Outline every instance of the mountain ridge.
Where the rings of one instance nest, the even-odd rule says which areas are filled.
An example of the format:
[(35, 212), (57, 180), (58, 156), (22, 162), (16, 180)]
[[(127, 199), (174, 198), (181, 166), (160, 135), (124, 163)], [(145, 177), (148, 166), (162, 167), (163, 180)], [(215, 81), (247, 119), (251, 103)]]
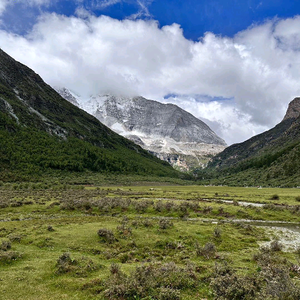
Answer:
[(140, 96), (136, 97), (119, 97), (112, 95), (100, 95), (98, 96), (92, 96), (86, 100), (76, 99), (80, 106), (114, 131), (130, 139), (145, 149), (154, 154), (158, 157), (184, 170), (187, 170), (194, 166), (205, 165), (208, 160), (212, 155), (222, 151), (225, 147), (226, 143), (220, 138), (202, 121), (182, 109), (176, 105), (169, 103), (165, 104), (154, 100), (150, 100)]
[(221, 178), (227, 182), (232, 182), (240, 184), (259, 184), (291, 186), (296, 186), (300, 185), (299, 179), (300, 171), (300, 98), (295, 98), (290, 104), (282, 121), (274, 127), (267, 131), (253, 137), (243, 142), (228, 147), (222, 152), (215, 156), (209, 164), (206, 171), (213, 172), (212, 178)]

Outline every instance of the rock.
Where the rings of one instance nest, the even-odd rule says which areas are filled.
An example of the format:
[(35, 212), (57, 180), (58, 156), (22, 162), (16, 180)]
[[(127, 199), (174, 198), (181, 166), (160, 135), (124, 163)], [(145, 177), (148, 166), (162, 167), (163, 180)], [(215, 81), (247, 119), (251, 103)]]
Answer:
[(299, 117), (300, 113), (300, 98), (295, 98), (294, 100), (290, 102), (286, 113), (283, 120), (290, 119), (295, 119)]

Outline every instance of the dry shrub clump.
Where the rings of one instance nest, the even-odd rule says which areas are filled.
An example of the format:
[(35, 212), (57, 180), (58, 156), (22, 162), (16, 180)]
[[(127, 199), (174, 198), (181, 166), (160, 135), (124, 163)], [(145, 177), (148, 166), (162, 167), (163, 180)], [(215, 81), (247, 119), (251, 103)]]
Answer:
[(15, 251), (8, 251), (11, 249), (11, 245), (10, 241), (2, 241), (2, 242), (0, 246), (0, 262), (3, 263), (10, 263), (13, 261), (17, 260), (17, 259), (22, 257), (23, 256), (19, 253)]
[(0, 246), (0, 250), (3, 251), (7, 251), (11, 249), (11, 245), (10, 241), (4, 241), (6, 240), (2, 241), (2, 242)]
[(101, 241), (108, 243), (112, 243), (116, 241), (116, 239), (114, 235), (113, 231), (106, 228), (101, 228), (103, 229), (99, 229), (97, 234), (98, 234), (99, 238), (100, 236)]
[(172, 228), (174, 225), (172, 221), (168, 219), (161, 219), (159, 222), (159, 228), (164, 230), (167, 229)]
[(253, 259), (257, 264), (257, 271), (250, 274), (244, 275), (240, 274), (226, 263), (216, 265), (210, 284), (213, 290), (216, 299), (224, 300), (241, 299), (250, 300), (255, 299), (259, 300), (280, 299), (284, 300), (293, 299), (300, 299), (300, 286), (294, 282), (291, 275), (294, 270), (298, 270), (298, 266), (291, 264), (284, 259), (279, 258), (273, 250), (269, 248), (262, 248), (259, 253), (254, 255)]
[(150, 299), (154, 299), (177, 300), (181, 299), (180, 294), (181, 290), (197, 288), (197, 278), (194, 271), (195, 267), (191, 265), (183, 268), (177, 266), (175, 263), (171, 262), (163, 265), (157, 265), (153, 264), (140, 266), (135, 269), (129, 276), (122, 272), (120, 268), (115, 265), (111, 265), (111, 275), (106, 281), (104, 295), (110, 299), (141, 299), (147, 297)]
[(95, 206), (99, 208), (102, 212), (103, 211), (107, 212), (113, 209), (119, 208), (123, 210), (125, 210), (130, 206), (131, 202), (131, 200), (129, 199), (125, 199), (116, 197), (112, 198), (106, 197), (104, 198), (99, 199), (95, 202)]
[(207, 259), (211, 259), (211, 258), (215, 257), (216, 253), (216, 248), (214, 244), (209, 242), (207, 243), (202, 247), (200, 246), (198, 242), (195, 244), (196, 254), (197, 256), (201, 256)]
[(133, 205), (135, 209), (138, 213), (144, 213), (153, 202), (153, 201), (144, 200), (142, 201), (135, 201), (134, 200)]
[(95, 264), (91, 259), (84, 257), (80, 258), (79, 260), (71, 259), (70, 254), (68, 253), (63, 253), (59, 258), (57, 261), (56, 266), (56, 274), (60, 274), (71, 273), (78, 276), (85, 277), (91, 272), (99, 269), (101, 266)]
[(148, 218), (143, 219), (141, 218), (137, 218), (131, 222), (131, 225), (136, 228), (140, 227), (144, 227), (149, 228), (154, 226), (154, 224), (152, 220)]

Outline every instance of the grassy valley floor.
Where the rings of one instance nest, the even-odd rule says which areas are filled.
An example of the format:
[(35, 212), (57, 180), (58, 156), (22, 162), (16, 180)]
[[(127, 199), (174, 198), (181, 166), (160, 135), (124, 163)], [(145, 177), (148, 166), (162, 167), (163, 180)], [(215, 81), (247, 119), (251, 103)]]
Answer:
[(299, 236), (300, 189), (270, 189), (168, 185), (108, 187), (62, 185), (25, 184), (3, 184), (0, 189), (0, 299), (171, 299), (299, 299), (300, 291), (300, 249), (300, 240), (286, 245), (279, 232), (271, 229), (280, 227)]

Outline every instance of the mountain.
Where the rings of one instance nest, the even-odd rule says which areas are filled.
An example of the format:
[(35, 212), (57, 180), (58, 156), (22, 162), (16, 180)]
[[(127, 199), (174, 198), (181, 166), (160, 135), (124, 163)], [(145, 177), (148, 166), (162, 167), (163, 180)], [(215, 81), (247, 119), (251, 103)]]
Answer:
[[(118, 97), (111, 95), (91, 96), (88, 100), (81, 99), (78, 95), (76, 100), (82, 108), (94, 116), (104, 124), (116, 132), (129, 139), (160, 158), (184, 170), (205, 165), (211, 156), (220, 152), (225, 148), (226, 143), (220, 138), (203, 122), (184, 110), (173, 104), (165, 104), (155, 101), (146, 99), (142, 97)], [(57, 91), (68, 100), (74, 102), (76, 95), (64, 88)]]
[(289, 105), (286, 115), (280, 123), (268, 131), (253, 137), (242, 143), (232, 145), (214, 157), (208, 165), (208, 170), (216, 173), (211, 177), (219, 177), (226, 182), (237, 184), (266, 185), (295, 186), (300, 185), (299, 177), (300, 175), (300, 98), (295, 98)]
[(161, 161), (132, 142), (120, 136), (102, 124), (94, 117), (65, 100), (53, 89), (42, 80), (40, 76), (24, 65), (16, 61), (0, 49), (0, 136), (1, 140), (0, 155), (0, 180), (6, 180), (29, 179), (41, 176), (48, 172), (81, 172), (90, 171), (106, 173), (138, 174), (179, 177), (179, 174), (166, 163)]

